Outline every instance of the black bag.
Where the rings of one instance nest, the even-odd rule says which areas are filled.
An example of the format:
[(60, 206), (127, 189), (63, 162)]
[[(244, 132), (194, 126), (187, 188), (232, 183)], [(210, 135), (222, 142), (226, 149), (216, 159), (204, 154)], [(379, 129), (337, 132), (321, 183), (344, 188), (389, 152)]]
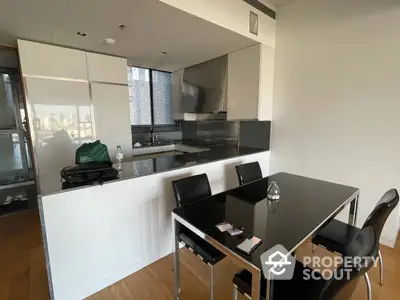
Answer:
[(117, 179), (118, 177), (118, 170), (112, 167), (112, 163), (99, 163), (93, 162), (91, 163), (85, 163), (74, 166), (66, 167), (62, 169), (60, 173), (62, 178), (66, 181), (62, 183), (62, 189), (82, 186), (87, 185), (91, 185), (102, 184), (107, 181)]

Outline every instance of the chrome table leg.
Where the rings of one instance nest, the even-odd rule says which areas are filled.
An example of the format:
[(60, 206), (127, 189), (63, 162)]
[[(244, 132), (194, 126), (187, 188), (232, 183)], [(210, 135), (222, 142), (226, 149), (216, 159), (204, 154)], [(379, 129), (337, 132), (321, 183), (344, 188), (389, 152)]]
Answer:
[(233, 292), (233, 300), (237, 300), (238, 296), (238, 292), (237, 287), (236, 285), (233, 285), (233, 289), (234, 287)]
[(358, 194), (350, 204), (349, 219), (348, 224), (353, 225), (351, 226), (356, 226), (357, 216), (358, 208), (358, 204), (359, 196)]
[(174, 296), (176, 300), (179, 300), (180, 296), (180, 269), (179, 248), (179, 224), (172, 215), (172, 226), (174, 237), (174, 243), (173, 260), (174, 268), (173, 266), (174, 272), (175, 283), (174, 290)]
[(210, 265), (210, 299), (213, 300), (214, 298), (214, 266), (212, 265)]

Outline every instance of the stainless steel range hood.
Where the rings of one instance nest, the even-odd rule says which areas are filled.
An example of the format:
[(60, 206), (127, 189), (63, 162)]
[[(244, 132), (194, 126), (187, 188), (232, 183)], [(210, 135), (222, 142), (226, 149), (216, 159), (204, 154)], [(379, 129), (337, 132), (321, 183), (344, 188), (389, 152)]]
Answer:
[(212, 60), (184, 69), (182, 84), (182, 93), (181, 112), (184, 112), (184, 120), (226, 120), (227, 115), (226, 110), (227, 103), (226, 99), (227, 79), (226, 81), (228, 56), (226, 55)]

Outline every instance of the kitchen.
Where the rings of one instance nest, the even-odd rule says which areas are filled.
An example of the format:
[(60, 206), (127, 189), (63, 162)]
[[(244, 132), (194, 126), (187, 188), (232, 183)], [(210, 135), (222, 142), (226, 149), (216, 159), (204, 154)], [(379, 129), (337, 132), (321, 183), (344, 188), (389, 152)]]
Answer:
[[(170, 181), (192, 174), (208, 172), (213, 194), (237, 186), (234, 166), (242, 163), (258, 160), (265, 175), (269, 174), (269, 140), (272, 110), (273, 44), (260, 44), (256, 35), (243, 36), (158, 1), (136, 1), (130, 5), (138, 18), (132, 18), (126, 3), (116, 10), (113, 18), (105, 22), (92, 11), (90, 5), (80, 6), (82, 10), (69, 12), (78, 19), (79, 12), (98, 24), (90, 25), (66, 22), (70, 32), (56, 30), (50, 41), (46, 35), (35, 37), (40, 43), (21, 38), (17, 42), (21, 71), (27, 102), (27, 111), (39, 198), (38, 203), (41, 219), (46, 265), (51, 296), (58, 299), (69, 299), (86, 297), (171, 253), (172, 247), (172, 231), (170, 213), (175, 206)], [(61, 168), (74, 165), (76, 150), (81, 144), (98, 140), (106, 145), (113, 163), (117, 146), (121, 146), (124, 156), (122, 163), (114, 166), (119, 170), (119, 178), (103, 184), (63, 190), (60, 175)], [(259, 12), (259, 34), (263, 33), (262, 24), (274, 25), (273, 19)], [(145, 22), (156, 19), (157, 23), (152, 22), (152, 41), (148, 40)], [(103, 3), (102, 10), (106, 13), (110, 4)], [(246, 110), (239, 102), (246, 99)], [(175, 26), (170, 20), (186, 26)], [(115, 43), (110, 45), (108, 38), (113, 38)], [(182, 37), (171, 40), (167, 36)], [(133, 34), (136, 40), (128, 39)], [(110, 255), (118, 259), (110, 260)]]
[[(133, 157), (126, 155), (132, 147), (136, 135), (129, 132), (131, 128), (128, 99), (115, 95), (127, 95), (129, 86), (100, 83), (106, 80), (102, 78), (89, 84), (92, 99), (97, 137), (108, 146), (111, 157), (117, 145), (121, 145), (125, 156), (120, 166), (115, 166), (120, 170), (119, 179), (99, 185), (63, 190), (57, 177), (60, 169), (65, 166), (68, 158), (73, 161), (73, 153), (59, 152), (63, 150), (72, 151), (67, 139), (53, 151), (57, 157), (50, 159), (49, 155), (41, 155), (41, 151), (49, 152), (48, 148), (54, 146), (50, 142), (45, 146), (35, 146), (40, 186), (42, 192), (39, 202), (39, 210), (43, 224), (43, 231), (48, 272), (55, 298), (78, 298), (85, 297), (171, 253), (172, 228), (169, 214), (175, 205), (170, 181), (193, 174), (208, 173), (213, 194), (237, 186), (234, 166), (256, 160), (260, 162), (264, 174), (268, 174), (269, 164), (268, 139), (264, 140), (265, 148), (247, 147), (236, 143), (258, 143), (254, 131), (261, 124), (261, 131), (269, 132), (269, 122), (220, 120), (186, 121), (182, 125), (182, 142), (156, 141), (150, 147), (136, 146), (133, 150)], [(47, 51), (51, 52), (72, 51), (78, 56), (78, 51), (19, 40), (19, 51), (21, 59), (22, 73), (25, 78), (29, 104), (44, 104), (42, 90), (53, 104), (60, 90), (64, 90), (61, 100), (65, 101), (67, 94), (77, 90), (71, 86), (82, 86), (81, 92), (86, 94), (82, 83), (39, 78), (40, 74), (35, 78), (35, 71), (26, 70), (24, 66), (29, 64), (30, 55)], [(90, 77), (91, 57), (96, 57), (96, 63), (105, 59), (106, 70), (110, 68), (106, 63), (109, 59), (124, 60), (86, 52)], [(218, 79), (221, 83), (226, 81), (225, 70), (229, 70), (229, 63), (224, 63), (220, 69), (222, 74)], [(226, 85), (217, 85), (215, 89), (226, 90), (229, 104), (229, 79)], [(198, 114), (190, 109), (190, 117), (208, 118), (209, 113)], [(187, 103), (184, 98), (189, 98), (189, 104), (197, 99), (182, 93), (182, 107)], [(196, 71), (199, 77), (208, 78), (211, 72)], [(126, 65), (121, 63), (120, 74), (127, 76)], [(186, 68), (183, 73), (184, 81), (186, 70), (190, 75), (191, 68)], [(114, 105), (120, 100), (127, 105)], [(229, 113), (219, 113), (229, 119)], [(120, 120), (108, 123), (103, 120)], [(260, 58), (260, 46), (256, 45), (258, 52)], [(35, 51), (35, 47), (47, 48)], [(214, 112), (211, 117), (221, 116)], [(110, 255), (116, 258), (110, 262)], [(258, 84), (253, 85), (258, 92)], [(111, 107), (108, 99), (113, 99)], [(55, 84), (54, 90), (48, 87)], [(165, 131), (157, 135), (166, 135)], [(195, 68), (202, 68), (202, 63)], [(228, 128), (227, 133), (221, 129)], [(222, 60), (227, 61), (226, 55)]]
[[(277, 28), (275, 18), (245, 1), (208, 3), (203, 6), (177, 0), (119, 2), (115, 4), (71, 1), (64, 5), (50, 4), (43, 0), (40, 5), (55, 14), (42, 13), (29, 5), (23, 11), (18, 9), (18, 1), (11, 6), (14, 13), (2, 17), (10, 30), (2, 38), (2, 43), (17, 46), (23, 87), (26, 94), (27, 128), (19, 132), (21, 141), (30, 132), (26, 145), (28, 150), (24, 181), (35, 181), (40, 200), (28, 208), (39, 206), (50, 297), (58, 299), (82, 299), (171, 254), (173, 237), (170, 213), (176, 206), (170, 181), (207, 172), (213, 195), (238, 186), (234, 167), (247, 162), (259, 161), (264, 176), (283, 170), (363, 186), (364, 190), (371, 191), (373, 185), (355, 180), (345, 171), (346, 180), (342, 179), (343, 172), (335, 172), (337, 164), (321, 171), (317, 158), (338, 147), (333, 144), (322, 136), (317, 139), (332, 147), (318, 152), (307, 148), (321, 122), (332, 119), (328, 116), (317, 120), (311, 112), (315, 105), (303, 106), (294, 100), (307, 89), (293, 83), (288, 89), (283, 83), (290, 82), (292, 65), (300, 82), (305, 68), (300, 68), (301, 57), (280, 39), (280, 57), (275, 55), (276, 31), (287, 38), (284, 28)], [(123, 147), (124, 159), (120, 165), (115, 164), (120, 178), (103, 184), (62, 190), (59, 170), (74, 163), (75, 151), (81, 144), (98, 140), (107, 145), (109, 153), (114, 163), (117, 146)], [(385, 178), (371, 196), (363, 195), (367, 201), (360, 203), (360, 217), (365, 218), (379, 192), (392, 181)], [(384, 230), (383, 243), (393, 247), (396, 241), (398, 213)], [(287, 53), (293, 58), (289, 67), (285, 62)], [(301, 54), (311, 59), (305, 45)], [(343, 218), (349, 211), (344, 211), (338, 218)], [(312, 120), (319, 125), (310, 128)]]

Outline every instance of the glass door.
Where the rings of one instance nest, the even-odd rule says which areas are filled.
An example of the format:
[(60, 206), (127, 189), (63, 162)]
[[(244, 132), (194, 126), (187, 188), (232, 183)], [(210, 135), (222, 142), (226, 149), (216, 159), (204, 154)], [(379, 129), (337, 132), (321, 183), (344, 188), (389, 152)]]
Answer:
[[(31, 163), (28, 159), (27, 143), (28, 141), (26, 131), (23, 126), (19, 99), (16, 86), (16, 74), (11, 71), (0, 69), (0, 155), (0, 187), (27, 181), (31, 178), (29, 171), (31, 169)], [(22, 108), (22, 114), (25, 114)]]
[(27, 129), (26, 115), (24, 107), (22, 88), (18, 68), (8, 68), (0, 66), (0, 215), (14, 212), (18, 210), (31, 208), (37, 206), (36, 188), (34, 179), (34, 175), (29, 147), (29, 135)]

